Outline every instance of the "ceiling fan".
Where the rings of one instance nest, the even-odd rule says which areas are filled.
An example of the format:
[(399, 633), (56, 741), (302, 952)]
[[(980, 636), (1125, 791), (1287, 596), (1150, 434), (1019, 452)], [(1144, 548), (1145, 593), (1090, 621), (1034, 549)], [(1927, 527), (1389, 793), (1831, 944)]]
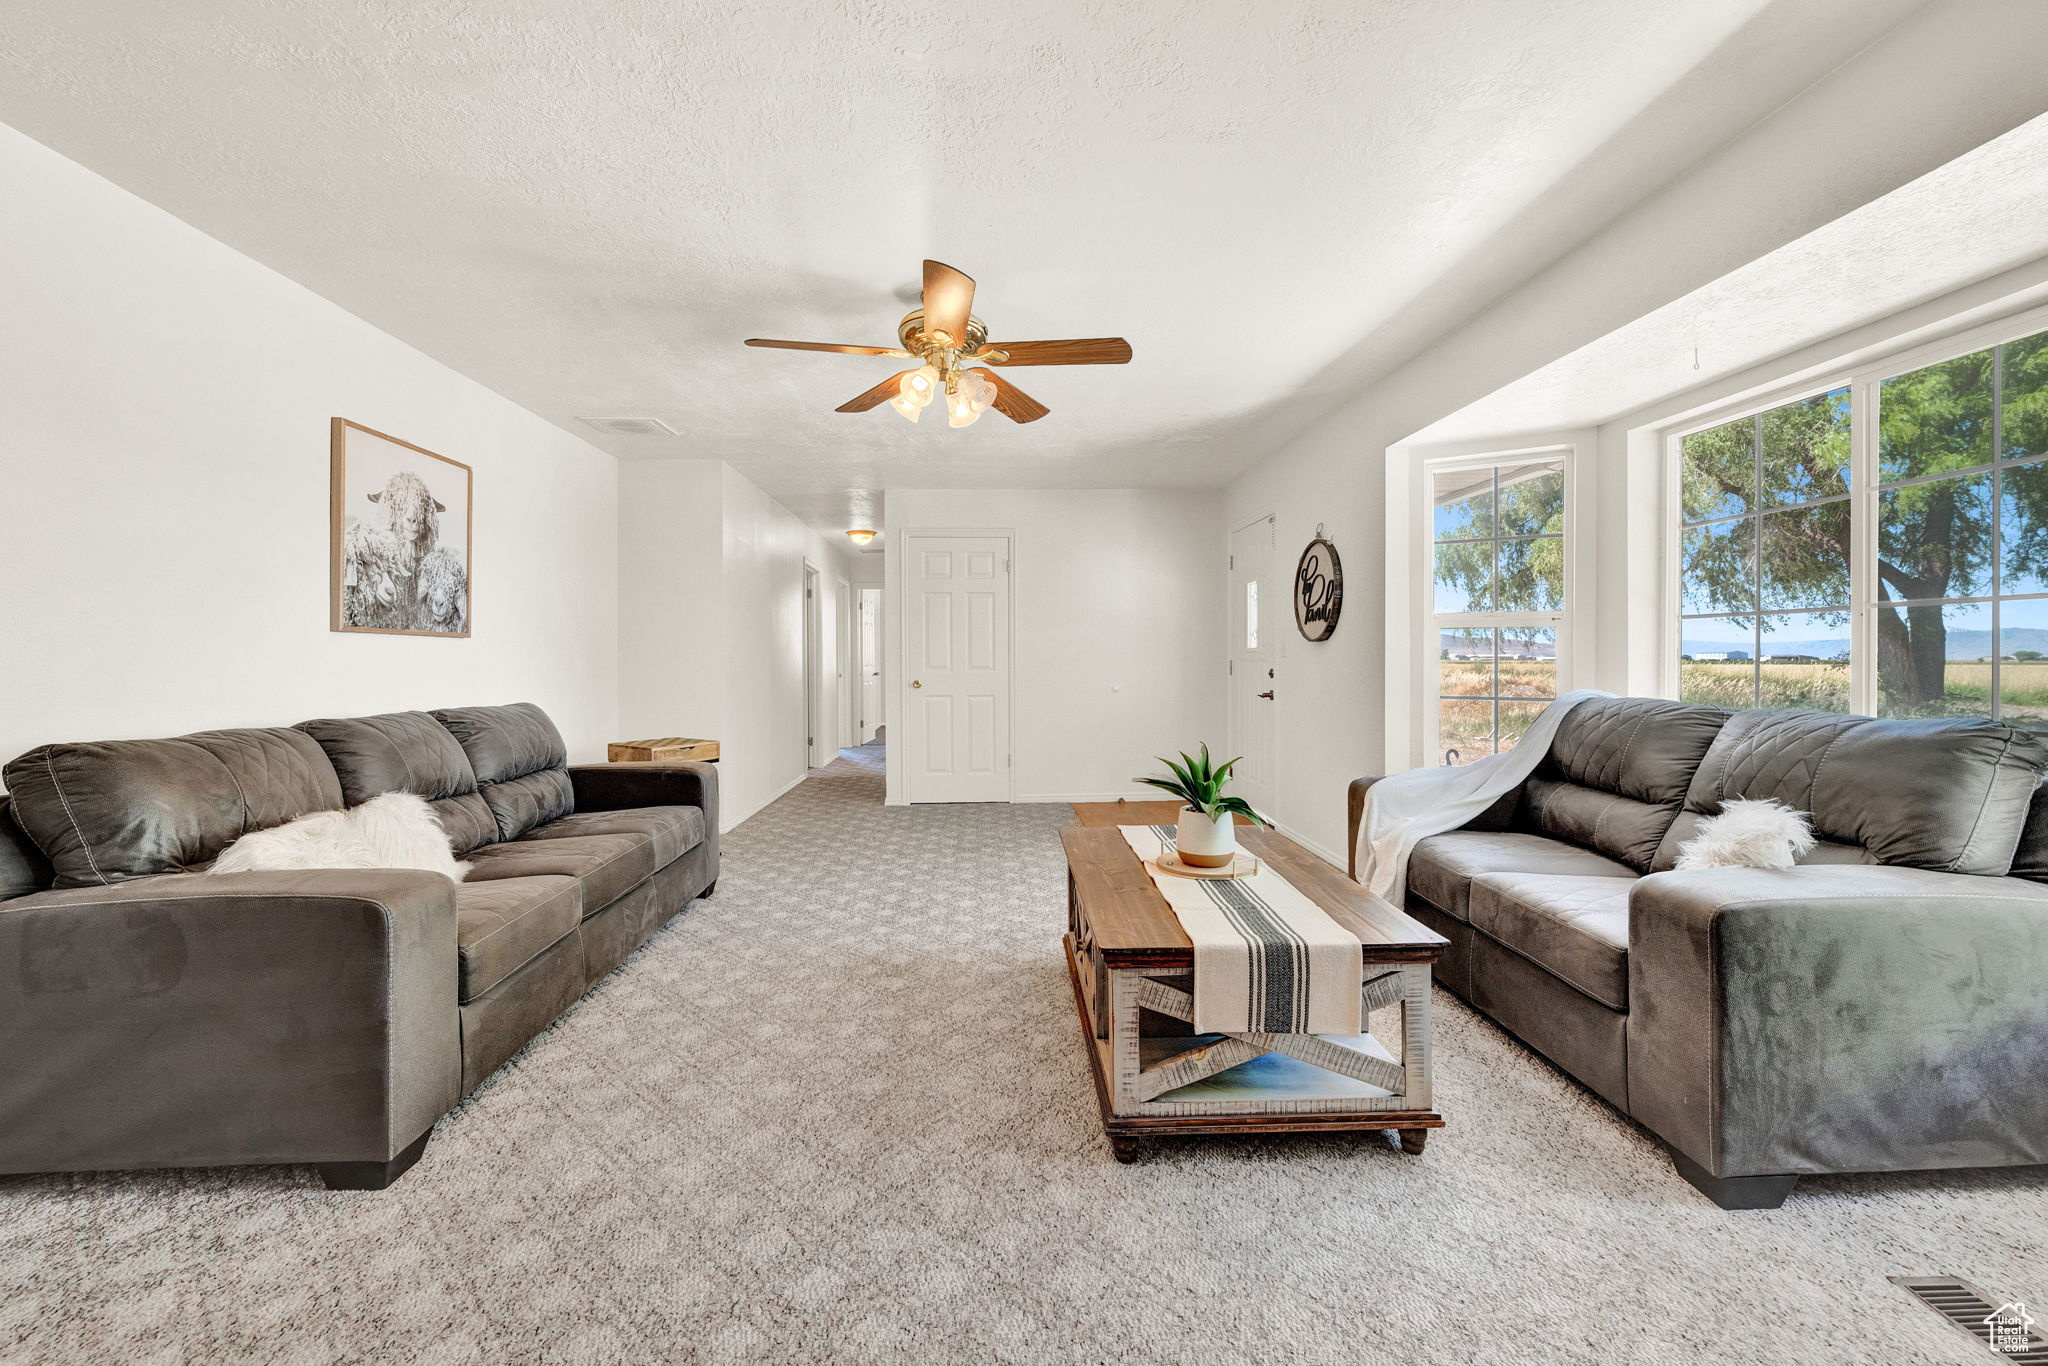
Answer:
[(1133, 357), (1129, 343), (1120, 337), (989, 343), (985, 323), (970, 313), (976, 287), (972, 278), (943, 262), (923, 261), (922, 306), (904, 316), (898, 326), (899, 347), (890, 348), (751, 338), (744, 343), (751, 346), (924, 360), (921, 367), (900, 372), (835, 409), (847, 413), (864, 412), (886, 402), (913, 423), (934, 398), (943, 393), (950, 426), (970, 426), (989, 406), (1020, 424), (1044, 417), (1050, 410), (990, 369), (964, 364), (977, 361), (996, 366), (1123, 364)]

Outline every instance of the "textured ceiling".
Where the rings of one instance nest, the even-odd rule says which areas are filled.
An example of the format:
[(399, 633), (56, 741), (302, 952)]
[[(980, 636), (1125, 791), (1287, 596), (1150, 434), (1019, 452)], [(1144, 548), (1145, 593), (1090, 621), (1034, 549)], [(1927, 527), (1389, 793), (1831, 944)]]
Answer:
[(1464, 442), (1594, 425), (1794, 351), (2048, 255), (2048, 114), (1982, 145), (1927, 174), (1527, 375), (1416, 434), (1417, 442)]
[[(69, 0), (13, 9), (0, 33), (0, 118), (556, 422), (587, 415), (655, 415), (681, 431), (679, 438), (585, 436), (620, 455), (725, 458), (819, 527), (841, 527), (885, 488), (1215, 486), (1860, 48), (1914, 5), (1908, 0), (1167, 0), (937, 6), (900, 0), (768, 5), (735, 1), (223, 0), (184, 4)], [(953, 262), (982, 282), (976, 310), (1003, 339), (1124, 334), (1137, 350), (1129, 367), (1012, 372), (1053, 414), (1026, 428), (990, 415), (970, 431), (830, 410), (890, 372), (891, 361), (742, 349), (747, 335), (888, 344), (923, 255)]]

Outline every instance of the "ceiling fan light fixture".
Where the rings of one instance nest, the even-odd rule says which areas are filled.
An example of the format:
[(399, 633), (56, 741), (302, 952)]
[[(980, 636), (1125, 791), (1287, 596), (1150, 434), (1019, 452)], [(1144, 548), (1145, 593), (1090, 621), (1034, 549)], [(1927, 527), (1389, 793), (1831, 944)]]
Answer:
[(899, 383), (899, 393), (902, 398), (923, 407), (931, 401), (941, 382), (941, 373), (936, 367), (928, 363), (918, 369), (905, 372)]
[(918, 421), (926, 404), (911, 400), (900, 393), (897, 396), (888, 400), (888, 404), (908, 420), (914, 423)]
[(852, 529), (844, 533), (856, 546), (865, 546), (873, 540), (877, 533), (869, 529)]

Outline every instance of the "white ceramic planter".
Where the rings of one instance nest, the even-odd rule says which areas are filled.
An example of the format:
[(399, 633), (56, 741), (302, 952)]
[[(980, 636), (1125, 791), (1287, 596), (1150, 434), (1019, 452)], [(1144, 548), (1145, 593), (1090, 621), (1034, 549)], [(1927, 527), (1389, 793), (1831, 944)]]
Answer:
[(1234, 817), (1227, 813), (1213, 819), (1193, 808), (1182, 808), (1177, 827), (1177, 848), (1182, 861), (1194, 866), (1216, 868), (1229, 867), (1237, 853)]

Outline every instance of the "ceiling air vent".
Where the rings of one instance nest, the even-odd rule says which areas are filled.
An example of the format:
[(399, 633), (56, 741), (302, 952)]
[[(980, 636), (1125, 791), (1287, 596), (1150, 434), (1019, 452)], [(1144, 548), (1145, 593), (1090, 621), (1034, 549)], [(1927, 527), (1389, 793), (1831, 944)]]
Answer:
[(675, 436), (680, 434), (660, 419), (645, 417), (580, 417), (580, 421), (596, 430), (609, 435), (627, 435), (634, 436), (657, 435)]

